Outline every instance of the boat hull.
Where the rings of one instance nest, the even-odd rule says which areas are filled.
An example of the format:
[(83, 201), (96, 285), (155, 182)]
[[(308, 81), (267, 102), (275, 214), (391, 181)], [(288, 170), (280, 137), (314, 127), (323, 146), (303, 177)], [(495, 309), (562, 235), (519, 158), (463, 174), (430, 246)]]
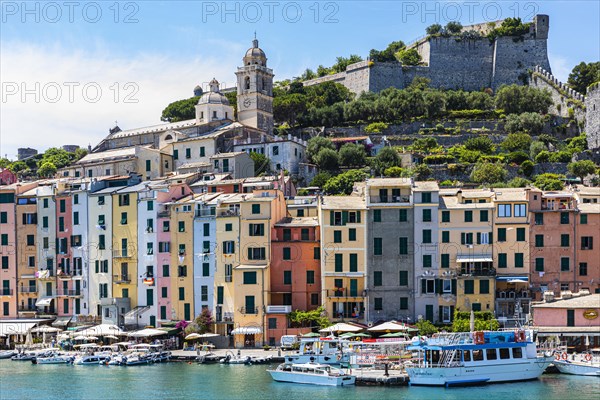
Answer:
[(407, 367), (406, 370), (409, 376), (410, 385), (439, 386), (459, 386), (490, 383), (511, 382), (516, 381), (533, 380), (539, 378), (547, 367), (552, 362), (552, 357), (540, 357), (536, 359), (524, 359), (517, 363), (506, 363), (490, 364), (479, 366), (435, 367)]
[(293, 354), (285, 357), (285, 361), (291, 363), (296, 364), (313, 363), (333, 365), (337, 365), (343, 363), (349, 363), (349, 356), (345, 354), (346, 355), (341, 356), (331, 355), (323, 355), (301, 354)]
[(303, 374), (299, 374), (291, 372), (271, 370), (269, 372), (274, 380), (280, 382), (307, 384), (325, 386), (346, 386), (355, 384), (355, 377), (350, 375), (334, 376), (319, 375)]
[(585, 376), (596, 376), (600, 377), (600, 364), (583, 363), (579, 362), (564, 361), (554, 361), (554, 364), (558, 370), (562, 373), (567, 374)]

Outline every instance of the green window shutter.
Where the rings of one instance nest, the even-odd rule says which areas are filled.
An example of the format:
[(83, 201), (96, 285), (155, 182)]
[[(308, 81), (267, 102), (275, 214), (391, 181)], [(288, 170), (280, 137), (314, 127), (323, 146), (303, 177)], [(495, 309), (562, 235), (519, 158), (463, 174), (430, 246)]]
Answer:
[(335, 272), (342, 272), (343, 270), (343, 255), (341, 254), (335, 254)]
[(402, 255), (407, 255), (408, 253), (408, 238), (406, 237), (400, 237), (399, 240), (399, 254)]
[(544, 258), (536, 258), (535, 261), (535, 271), (538, 272), (543, 272), (544, 270)]
[(399, 286), (408, 286), (408, 271), (400, 271), (399, 274)]
[(497, 229), (498, 237), (498, 241), (501, 242), (505, 242), (506, 240), (506, 228), (499, 228)]
[(570, 267), (570, 258), (568, 257), (561, 257), (561, 270), (562, 272), (566, 272), (569, 271)]
[(524, 254), (522, 253), (516, 253), (514, 254), (515, 268), (523, 268), (524, 266)]
[(334, 225), (334, 221), (335, 215), (334, 211), (330, 211), (330, 225), (332, 226)]
[(426, 287), (427, 283), (426, 279), (421, 279), (421, 293), (424, 294), (426, 293)]
[(356, 229), (354, 228), (350, 228), (349, 231), (349, 241), (356, 241)]
[(287, 247), (284, 247), (283, 250), (283, 259), (286, 260), (291, 260), (291, 248)]
[(457, 289), (457, 283), (456, 279), (453, 279), (452, 282), (452, 294), (455, 295), (456, 295)]
[(383, 277), (382, 276), (382, 271), (374, 271), (373, 280), (373, 285), (376, 286), (382, 286)]
[(450, 266), (450, 255), (448, 254), (441, 254), (441, 267), (444, 268), (449, 268)]
[(588, 215), (586, 214), (580, 214), (580, 224), (587, 224), (588, 222)]
[(461, 234), (461, 243), (462, 245), (466, 244), (466, 235), (463, 231)]
[(353, 253), (349, 255), (350, 267), (350, 272), (357, 272), (358, 270), (358, 255)]
[(435, 289), (435, 293), (437, 294), (441, 294), (443, 293), (443, 289), (442, 282), (440, 279), (435, 279), (434, 283)]
[(222, 286), (218, 286), (217, 289), (217, 304), (223, 304), (224, 298), (224, 287)]
[(374, 222), (381, 222), (381, 210), (377, 209), (378, 210), (374, 210)]
[(525, 228), (517, 228), (517, 241), (525, 241)]
[(346, 225), (348, 222), (348, 211), (342, 211), (342, 225)]
[(374, 255), (382, 255), (382, 238), (374, 238)]
[(480, 286), (480, 294), (489, 294), (489, 280), (485, 279), (481, 279), (479, 282)]
[(95, 260), (95, 273), (99, 273), (99, 260)]
[(476, 234), (476, 244), (481, 244), (481, 234), (482, 233), (478, 232)]
[(498, 253), (498, 268), (507, 268), (507, 254), (505, 253)]
[(361, 211), (356, 211), (356, 219), (357, 223), (361, 223)]
[(407, 209), (400, 209), (399, 212), (399, 221), (402, 222), (407, 222)]
[(450, 232), (448, 231), (442, 231), (442, 243), (449, 243), (450, 241)]

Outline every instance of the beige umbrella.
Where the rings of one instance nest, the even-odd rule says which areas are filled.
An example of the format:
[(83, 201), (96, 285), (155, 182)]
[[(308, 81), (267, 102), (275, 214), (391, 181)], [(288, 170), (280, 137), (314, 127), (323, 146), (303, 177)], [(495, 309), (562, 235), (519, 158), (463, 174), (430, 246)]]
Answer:
[(345, 323), (336, 323), (336, 324), (326, 328), (320, 330), (318, 331), (322, 333), (347, 332), (357, 332), (363, 330), (363, 328)]
[(404, 331), (408, 330), (406, 326), (403, 324), (399, 323), (395, 321), (389, 321), (370, 328), (367, 330), (374, 332), (395, 332)]
[(208, 338), (221, 336), (221, 335), (214, 333), (207, 332), (209, 333), (200, 334), (199, 337), (204, 338)]
[(53, 327), (48, 325), (43, 325), (41, 326), (35, 327), (31, 329), (31, 332), (38, 333), (53, 333), (62, 332), (62, 330), (58, 328)]
[(106, 339), (111, 339), (118, 340), (119, 338), (113, 335), (107, 335), (103, 337)]
[(188, 334), (185, 338), (185, 340), (193, 340), (200, 339), (202, 336), (200, 334), (196, 333), (190, 333), (192, 334)]

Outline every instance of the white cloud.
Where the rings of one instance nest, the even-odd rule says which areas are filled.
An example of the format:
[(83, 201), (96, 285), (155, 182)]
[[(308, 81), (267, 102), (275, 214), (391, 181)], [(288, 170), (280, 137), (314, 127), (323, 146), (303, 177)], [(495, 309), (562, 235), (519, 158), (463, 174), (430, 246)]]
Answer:
[[(235, 84), (235, 69), (241, 62), (242, 55), (235, 45), (219, 42), (220, 56), (197, 53), (193, 56), (175, 59), (159, 53), (138, 54), (128, 58), (114, 55), (107, 46), (96, 44), (93, 49), (73, 49), (58, 45), (43, 46), (13, 42), (2, 44), (0, 63), (2, 94), (0, 116), (0, 155), (15, 158), (18, 147), (32, 147), (42, 151), (49, 147), (73, 144), (84, 146), (97, 144), (108, 132), (116, 120), (123, 130), (161, 123), (160, 116), (162, 109), (169, 103), (175, 100), (191, 97), (193, 88), (197, 84), (206, 84), (214, 77), (230, 86)], [(96, 104), (87, 100), (96, 96), (94, 87), (88, 86), (87, 99), (82, 87), (86, 84), (101, 88), (102, 93)], [(69, 87), (64, 82), (75, 82), (80, 85), (73, 87), (72, 103), (69, 98)], [(36, 91), (39, 96), (39, 103), (33, 94), (22, 95), (21, 88)], [(62, 94), (57, 102), (51, 102), (56, 95), (58, 87)], [(127, 102), (124, 97), (129, 94), (137, 103)], [(15, 84), (20, 92), (10, 96), (10, 91), (15, 89)], [(126, 88), (128, 82), (135, 84)], [(39, 90), (34, 89), (39, 82)]]
[(561, 81), (566, 83), (566, 82), (571, 71), (574, 66), (565, 58), (559, 55), (554, 54), (550, 53), (548, 55), (552, 72), (553, 75)]

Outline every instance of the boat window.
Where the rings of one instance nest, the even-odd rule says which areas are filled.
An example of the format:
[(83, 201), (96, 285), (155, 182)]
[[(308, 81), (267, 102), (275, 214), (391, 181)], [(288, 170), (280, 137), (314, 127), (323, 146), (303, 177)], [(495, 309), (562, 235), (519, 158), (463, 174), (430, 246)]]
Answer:
[(471, 352), (467, 350), (463, 351), (463, 360), (466, 362), (470, 362), (471, 360)]
[(496, 360), (497, 358), (497, 354), (496, 349), (486, 349), (486, 356), (487, 360)]
[(482, 350), (474, 350), (473, 353), (473, 360), (476, 361), (483, 361), (483, 354)]
[(509, 359), (510, 357), (510, 353), (508, 348), (501, 348), (499, 349), (500, 359)]
[(513, 358), (522, 358), (522, 348), (513, 348)]

